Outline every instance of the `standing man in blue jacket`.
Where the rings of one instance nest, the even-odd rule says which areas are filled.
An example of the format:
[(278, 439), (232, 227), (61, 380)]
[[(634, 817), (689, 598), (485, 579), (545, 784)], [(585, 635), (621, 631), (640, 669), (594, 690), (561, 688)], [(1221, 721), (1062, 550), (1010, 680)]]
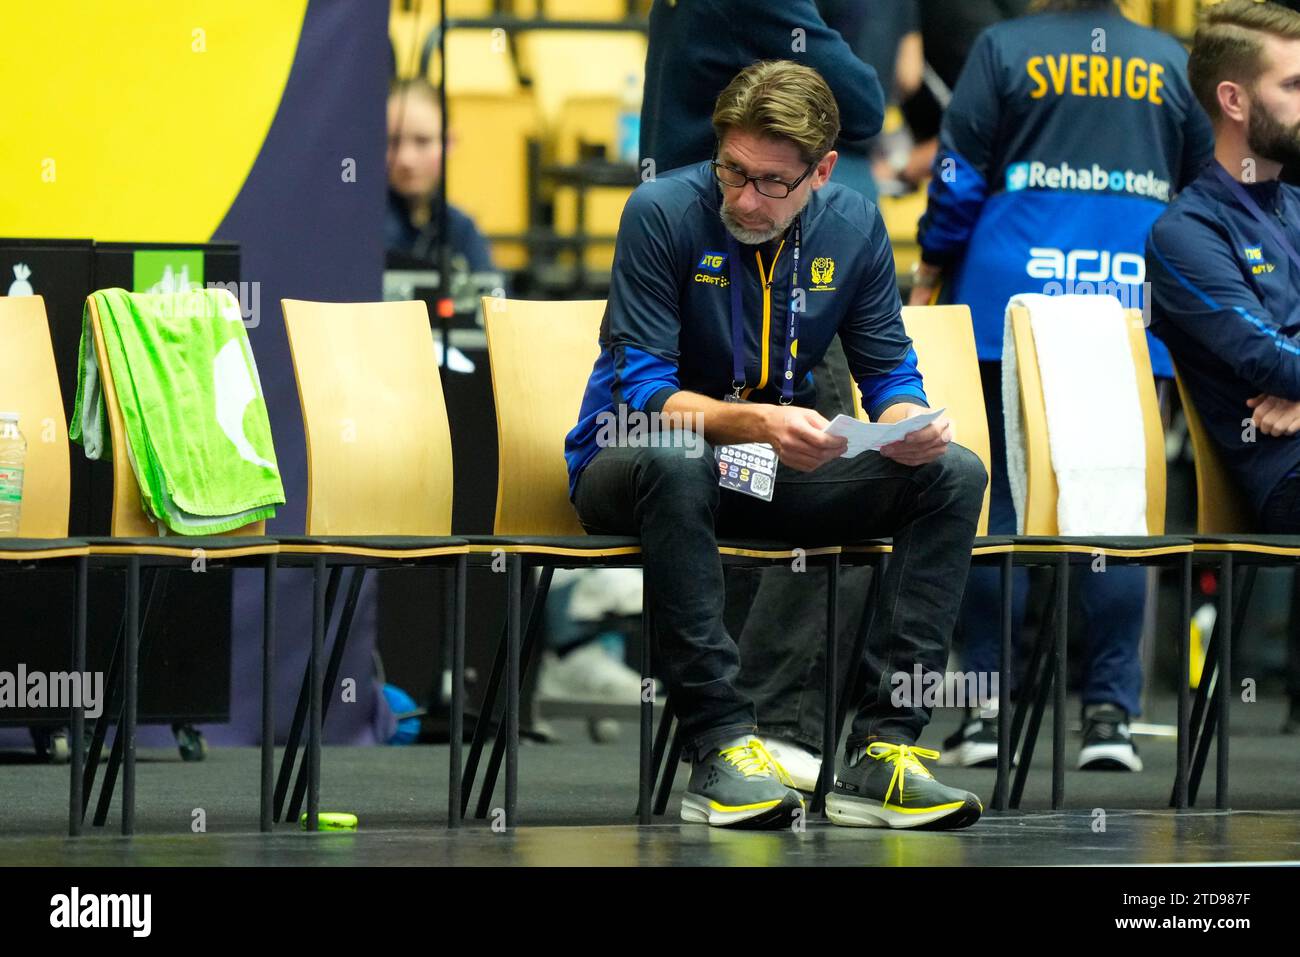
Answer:
[[(1209, 9), (1195, 39), (1189, 65), (1191, 87), (1214, 123), (1214, 160), (1155, 223), (1147, 245), (1147, 263), (1153, 291), (1152, 332), (1167, 344), (1193, 401), (1223, 459), (1267, 533), (1300, 534), (1300, 253), (1300, 188), (1278, 182), (1283, 166), (1300, 167), (1300, 15), (1277, 4), (1231, 0)], [(1286, 688), (1291, 701), (1287, 730), (1300, 730), (1300, 665), (1292, 636)]]
[(849, 826), (959, 828), (975, 823), (983, 809), (976, 795), (940, 784), (921, 761), (937, 753), (914, 747), (931, 713), (918, 696), (895, 705), (895, 674), (943, 670), (960, 597), (951, 585), (965, 576), (986, 480), (979, 458), (955, 443), (942, 416), (876, 452), (845, 457), (847, 442), (826, 432), (827, 420), (815, 410), (809, 373), (837, 337), (873, 419), (896, 423), (928, 411), (914, 351), (903, 328), (890, 244), (878, 210), (860, 195), (830, 182), (840, 118), (831, 89), (815, 70), (787, 61), (766, 61), (747, 67), (721, 92), (712, 117), (717, 143), (714, 158), (640, 184), (625, 207), (616, 242), (610, 294), (600, 332), (600, 351), (565, 451), (577, 515), (589, 532), (639, 535), (655, 643), (693, 767), (681, 812), (683, 819), (727, 827), (784, 828), (802, 812), (803, 800), (757, 737), (754, 701), (737, 687), (739, 650), (723, 624), (723, 578), (718, 536), (760, 537), (811, 543), (893, 535), (894, 548), (869, 642), (865, 686), (826, 807), (833, 822)]
[[(1018, 292), (1095, 292), (1098, 284), (1118, 284), (1128, 307), (1141, 306), (1145, 234), (1175, 193), (1208, 159), (1212, 146), (1209, 122), (1188, 87), (1185, 50), (1172, 37), (1126, 20), (1111, 0), (1049, 0), (1030, 15), (996, 25), (981, 34), (964, 68), (943, 121), (927, 210), (920, 224), (921, 262), (910, 302), (920, 304), (940, 299), (971, 306), (988, 414), (992, 452), (990, 534), (1015, 533), (1015, 518), (1006, 471), (1000, 368), (1006, 302)], [(1142, 770), (1127, 726), (1139, 710), (1141, 679), (1139, 649), (1146, 590), (1144, 569), (1114, 567), (1096, 575), (1085, 568), (1077, 589), (1085, 624), (1084, 739), (1079, 768)], [(969, 579), (960, 627), (965, 669), (992, 673), (998, 668), (997, 622), (1000, 616), (996, 571), (976, 568)], [(954, 764), (981, 765), (996, 760), (997, 725), (971, 712), (944, 746)], [(1152, 366), (1157, 376), (1172, 376), (1168, 354), (1159, 342), (1151, 339)], [(1028, 574), (1017, 573), (1015, 620), (1022, 621)]]

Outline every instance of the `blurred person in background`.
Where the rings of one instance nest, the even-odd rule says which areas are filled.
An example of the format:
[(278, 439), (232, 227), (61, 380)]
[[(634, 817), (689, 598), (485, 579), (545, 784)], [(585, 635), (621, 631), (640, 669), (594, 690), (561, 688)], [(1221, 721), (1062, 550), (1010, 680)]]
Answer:
[[(920, 86), (925, 68), (921, 38), (919, 0), (877, 0), (869, 5), (855, 0), (818, 0), (818, 7), (829, 25), (842, 35), (863, 62), (872, 65), (880, 77), (887, 105), (893, 105), (912, 96)], [(842, 140), (835, 146), (840, 155), (835, 177), (841, 184), (857, 190), (876, 203), (882, 181), (894, 180), (896, 174), (894, 161), (883, 154), (881, 136), (867, 141)], [(889, 185), (891, 192), (899, 191), (893, 183)]]
[[(385, 243), (388, 253), (437, 265), (439, 238), (438, 207), (443, 186), (442, 121), (437, 90), (424, 78), (397, 81), (390, 90), (387, 105), (388, 148), (387, 155), (388, 192), (385, 225)], [(447, 214), (451, 269), (460, 273), (488, 273), (494, 271), (489, 246), (470, 216), (448, 203)]]

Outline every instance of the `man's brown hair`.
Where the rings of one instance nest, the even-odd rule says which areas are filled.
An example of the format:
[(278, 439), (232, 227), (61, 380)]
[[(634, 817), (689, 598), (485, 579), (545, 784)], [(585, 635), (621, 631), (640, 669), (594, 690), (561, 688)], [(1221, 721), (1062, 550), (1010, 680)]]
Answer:
[(1300, 40), (1300, 14), (1278, 4), (1251, 0), (1227, 0), (1207, 9), (1195, 36), (1188, 63), (1188, 74), (1192, 90), (1212, 121), (1216, 122), (1222, 117), (1216, 89), (1221, 82), (1230, 81), (1252, 89), (1267, 65), (1263, 39), (1267, 35), (1289, 40)]
[(788, 140), (796, 146), (804, 163), (817, 162), (832, 148), (840, 130), (838, 107), (829, 86), (816, 70), (790, 61), (758, 61), (740, 72), (720, 94), (711, 119), (719, 142), (729, 130), (739, 130), (762, 136)]

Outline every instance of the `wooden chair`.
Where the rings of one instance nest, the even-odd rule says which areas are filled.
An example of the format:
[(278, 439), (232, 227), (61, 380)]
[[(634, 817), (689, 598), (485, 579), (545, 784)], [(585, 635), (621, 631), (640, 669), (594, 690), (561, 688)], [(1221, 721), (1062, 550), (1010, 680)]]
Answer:
[[(1180, 568), (1182, 575), (1182, 645), (1186, 644), (1189, 630), (1193, 545), (1189, 539), (1164, 535), (1166, 491), (1164, 437), (1141, 311), (1125, 311), (1143, 422), (1146, 472), (1147, 536), (1060, 536), (1057, 520), (1057, 484), (1051, 461), (1044, 396), (1032, 328), (1026, 308), (1012, 308), (1012, 332), (1016, 347), (1027, 475), (1025, 535), (1014, 538), (1017, 564), (1052, 566), (1055, 571), (1055, 637), (1045, 632), (1035, 648), (1029, 670), (1029, 686), (1023, 690), (1013, 718), (1012, 737), (1017, 743), (1033, 697), (1033, 708), (1012, 791), (1011, 806), (1018, 807), (1049, 692), (1054, 688), (1052, 807), (1063, 807), (1066, 691), (1066, 652), (1069, 566), (1100, 559), (1121, 564)], [(1187, 771), (1186, 752), (1181, 733), (1176, 787), (1185, 787)], [(1000, 761), (1009, 761), (1011, 752), (1000, 754)]]
[[(976, 454), (988, 473), (991, 469), (990, 438), (970, 309), (964, 305), (903, 307), (903, 324), (916, 352), (930, 407), (946, 409), (954, 430), (954, 440)], [(1002, 596), (1002, 644), (1009, 652), (1011, 637), (1011, 606), (1014, 547), (1009, 536), (987, 536), (990, 496), (987, 487), (972, 549), (972, 563), (999, 567)], [(893, 547), (884, 541), (844, 546), (844, 563), (869, 565), (876, 568), (867, 607), (874, 608), (879, 577)], [(993, 806), (1002, 809), (1005, 800), (1007, 771), (1004, 767), (995, 787)], [(857, 417), (868, 421), (856, 383), (849, 383)], [(1009, 682), (999, 682), (1000, 706), (1004, 713), (1010, 712)], [(869, 629), (862, 630), (855, 647), (853, 661), (861, 663)], [(857, 680), (856, 671), (849, 675), (840, 701), (846, 700)], [(1002, 750), (1010, 754), (1009, 740)], [(847, 715), (841, 713), (840, 726)], [(1002, 673), (1009, 673), (1004, 663)]]
[[(268, 731), (272, 719), (271, 678), (274, 650), (274, 588), (278, 543), (264, 535), (265, 522), (255, 522), (222, 535), (204, 536), (158, 535), (157, 527), (143, 509), (138, 482), (126, 454), (127, 436), (113, 371), (109, 362), (98, 306), (93, 293), (86, 302), (97, 357), (111, 444), (113, 484), (110, 537), (89, 537), (91, 566), (126, 570), (126, 609), (124, 638), (114, 651), (107, 687), (113, 688), (120, 670), (122, 697), (116, 734), (93, 822), (96, 827), (105, 824), (120, 765), (123, 783), (121, 828), (125, 836), (134, 832), (135, 796), (135, 737), (138, 703), (138, 665), (140, 653), (140, 576), (142, 567), (157, 573), (186, 568), (201, 559), (204, 567), (257, 567), (264, 572), (262, 789), (260, 814), (263, 830), (269, 829), (269, 791), (267, 784), (274, 739)], [(81, 813), (87, 808), (110, 720), (97, 721), (86, 763)], [(74, 728), (73, 752), (79, 747)]]
[[(66, 423), (44, 301), (40, 296), (0, 297), (0, 332), (6, 345), (0, 351), (0, 410), (17, 413), (28, 444), (24, 465), (23, 497), (17, 535), (0, 538), (0, 569), (7, 571), (68, 567), (74, 574), (73, 633), (71, 637), (71, 670), (78, 674), (86, 671), (87, 573), (88, 544), (83, 540), (69, 539), (70, 469)], [(69, 835), (81, 833), (84, 708), (70, 708), (71, 760), (69, 807)]]
[[(640, 564), (640, 544), (636, 537), (588, 535), (581, 525), (568, 496), (568, 477), (562, 452), (565, 436), (576, 421), (590, 371), (600, 351), (599, 329), (605, 306), (603, 301), (532, 302), (485, 297), (482, 301), (492, 371), (498, 433), (499, 475), (494, 538), (470, 546), (481, 558), (493, 555), (507, 563), (509, 597), (506, 635), (499, 648), (483, 706), (483, 718), (490, 717), (503, 674), (506, 686), (505, 734), (498, 734), (476, 810), (477, 817), (486, 817), (504, 749), (506, 764), (506, 821), (516, 824), (516, 805), (519, 683), (538, 652), (537, 631), (554, 569)], [(723, 562), (753, 567), (793, 561), (800, 556), (827, 567), (830, 580), (827, 621), (835, 621), (839, 546), (800, 548), (784, 543), (727, 540), (718, 543)], [(639, 821), (649, 823), (651, 815), (651, 785), (669, 740), (673, 712), (668, 701), (652, 754), (653, 703), (643, 697), (641, 708), (641, 761)], [(489, 724), (481, 719), (466, 766), (463, 799), (467, 806)], [(520, 645), (524, 582), (534, 569), (540, 570), (540, 579)], [(663, 813), (682, 743), (675, 739), (655, 813)], [(642, 642), (642, 680), (651, 680), (649, 639)], [(650, 609), (646, 604), (644, 635), (651, 636)], [(834, 674), (834, 656), (830, 654), (828, 676)]]
[[(464, 691), (464, 623), (467, 541), (452, 536), (452, 457), (449, 428), (426, 305), (422, 302), (324, 303), (285, 299), (282, 305), (306, 433), (308, 484), (306, 536), (280, 538), (285, 564), (311, 566), (315, 578), (311, 654), (275, 793), (275, 817), (283, 806), (304, 722), (308, 733), (306, 782), (301, 771), (285, 820), (295, 819), (306, 788), (308, 829), (315, 829), (319, 807), (321, 730), (328, 702), (322, 702), (322, 688), (334, 687), (366, 568), (430, 566), (449, 571), (453, 590), (446, 625), (452, 644), (452, 700), (448, 827), (459, 825), (461, 812), (459, 792)], [(323, 683), (320, 679), (325, 630), (344, 566), (355, 568)]]
[[(1239, 640), (1259, 567), (1295, 567), (1300, 561), (1300, 536), (1259, 533), (1253, 512), (1227, 469), (1217, 445), (1205, 427), (1183, 376), (1176, 368), (1176, 381), (1193, 451), (1197, 493), (1197, 534), (1194, 540), (1194, 553), (1217, 567), (1220, 576), (1216, 622), (1205, 656), (1205, 666), (1188, 716), (1190, 665), (1189, 635), (1185, 632), (1180, 646), (1179, 717), (1180, 748), (1191, 752), (1190, 779), (1177, 781), (1170, 805), (1182, 809), (1195, 804), (1212, 739), (1216, 740), (1216, 807), (1228, 807), (1229, 693), (1224, 693), (1230, 672), (1231, 650)], [(1234, 581), (1237, 567), (1243, 568), (1239, 587)]]

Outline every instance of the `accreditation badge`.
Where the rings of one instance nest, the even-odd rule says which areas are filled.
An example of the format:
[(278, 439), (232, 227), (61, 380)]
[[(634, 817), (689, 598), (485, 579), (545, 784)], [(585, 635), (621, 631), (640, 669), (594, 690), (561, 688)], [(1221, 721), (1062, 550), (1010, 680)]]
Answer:
[[(715, 458), (719, 471), (719, 483), (721, 488), (735, 491), (769, 502), (773, 499), (778, 458), (772, 445), (765, 443), (745, 443), (715, 447)], [(730, 396), (726, 401), (742, 401)]]

